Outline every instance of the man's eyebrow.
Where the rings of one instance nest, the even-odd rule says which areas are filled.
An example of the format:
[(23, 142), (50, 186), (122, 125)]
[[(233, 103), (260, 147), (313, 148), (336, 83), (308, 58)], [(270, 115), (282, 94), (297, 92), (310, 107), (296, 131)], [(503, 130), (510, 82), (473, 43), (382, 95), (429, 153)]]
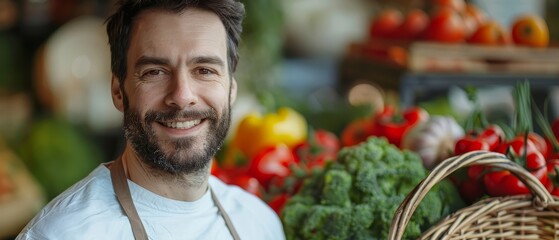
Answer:
[(219, 66), (220, 68), (224, 68), (225, 66), (225, 65), (224, 61), (220, 58), (216, 56), (198, 56), (193, 58), (188, 61), (189, 64), (211, 64)]
[(168, 65), (169, 63), (169, 61), (167, 59), (154, 57), (145, 56), (141, 56), (136, 62), (135, 64), (135, 68), (138, 68), (145, 65)]

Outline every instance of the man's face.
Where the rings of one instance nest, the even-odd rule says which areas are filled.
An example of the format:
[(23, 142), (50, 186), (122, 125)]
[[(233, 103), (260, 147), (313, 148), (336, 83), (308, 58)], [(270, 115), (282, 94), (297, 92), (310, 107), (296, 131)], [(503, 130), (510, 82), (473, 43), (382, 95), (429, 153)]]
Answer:
[(122, 87), (113, 79), (113, 99), (118, 109), (124, 112), (124, 126), (126, 138), (143, 161), (153, 167), (171, 173), (189, 173), (204, 170), (210, 160), (223, 143), (230, 124), (230, 107), (236, 96), (236, 83), (230, 77), (227, 61), (226, 32), (218, 16), (208, 11), (190, 9), (180, 14), (159, 10), (149, 10), (138, 15), (132, 29), (127, 58), (127, 76)]

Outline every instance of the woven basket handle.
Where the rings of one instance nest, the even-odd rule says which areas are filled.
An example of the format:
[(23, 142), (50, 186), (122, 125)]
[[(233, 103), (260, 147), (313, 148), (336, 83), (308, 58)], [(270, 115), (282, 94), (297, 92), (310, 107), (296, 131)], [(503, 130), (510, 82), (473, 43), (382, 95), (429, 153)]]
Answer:
[(504, 155), (499, 153), (484, 151), (473, 151), (462, 155), (449, 158), (440, 163), (434, 170), (409, 193), (400, 205), (396, 212), (391, 224), (389, 235), (389, 240), (397, 240), (401, 239), (408, 223), (414, 212), (423, 198), (433, 186), (446, 177), (460, 168), (473, 165), (486, 165), (501, 168), (509, 171), (522, 181), (532, 193), (534, 197), (534, 206), (543, 208), (547, 207), (548, 203), (553, 201), (552, 197), (543, 185), (539, 181), (539, 180), (522, 167), (510, 160)]

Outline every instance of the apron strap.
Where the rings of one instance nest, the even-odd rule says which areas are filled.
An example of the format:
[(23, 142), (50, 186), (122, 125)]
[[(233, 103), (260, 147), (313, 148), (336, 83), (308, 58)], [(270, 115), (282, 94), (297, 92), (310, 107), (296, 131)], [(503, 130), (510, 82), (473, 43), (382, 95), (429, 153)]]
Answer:
[(146, 232), (139, 216), (134, 205), (129, 188), (122, 161), (120, 157), (113, 163), (111, 170), (111, 177), (115, 193), (120, 204), (128, 218), (131, 225), (132, 230), (135, 240), (148, 240)]
[[(147, 234), (135, 207), (132, 199), (124, 169), (121, 157), (113, 162), (113, 165), (110, 169), (112, 182), (116, 196), (120, 204), (128, 218), (131, 226), (134, 237), (137, 240), (148, 240)], [(211, 187), (209, 189), (213, 200), (224, 220), (234, 240), (241, 240), (229, 217), (225, 210), (220, 203)]]
[(240, 237), (239, 237), (233, 224), (228, 215), (220, 203), (211, 187), (210, 186), (210, 190), (212, 198), (215, 204), (219, 210), (234, 240), (240, 240)]

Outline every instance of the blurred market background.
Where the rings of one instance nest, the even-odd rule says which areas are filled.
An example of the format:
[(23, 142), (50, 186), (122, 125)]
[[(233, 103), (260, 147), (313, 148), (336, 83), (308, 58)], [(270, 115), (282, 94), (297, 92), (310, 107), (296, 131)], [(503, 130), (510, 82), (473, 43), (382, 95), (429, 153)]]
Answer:
[[(508, 31), (518, 16), (528, 14), (543, 17), (549, 29), (549, 45), (541, 50), (527, 47), (509, 48), (505, 51), (491, 49), (468, 48), (470, 44), (463, 39), (458, 44), (390, 36), (378, 37), (371, 33), (372, 22), (389, 9), (400, 11), (403, 16), (417, 8), (429, 13), (432, 3), (426, 0), (243, 0), (247, 13), (241, 46), (241, 59), (237, 77), (241, 91), (234, 107), (232, 132), (244, 114), (253, 111), (267, 112), (280, 106), (287, 106), (302, 114), (310, 127), (330, 130), (339, 136), (349, 121), (368, 115), (372, 109), (388, 104), (403, 107), (415, 105), (424, 107), (429, 113), (452, 115), (459, 119), (472, 111), (465, 87), (478, 87), (479, 100), (485, 110), (498, 118), (509, 118), (514, 107), (510, 89), (517, 81), (530, 80), (534, 97), (553, 119), (559, 112), (559, 51), (556, 46), (559, 39), (559, 0), (467, 0)], [(112, 12), (114, 0), (0, 0), (0, 239), (11, 239), (32, 216), (48, 201), (102, 163), (113, 160), (122, 148), (121, 114), (113, 107), (109, 93), (110, 79), (110, 61), (104, 19)]]

